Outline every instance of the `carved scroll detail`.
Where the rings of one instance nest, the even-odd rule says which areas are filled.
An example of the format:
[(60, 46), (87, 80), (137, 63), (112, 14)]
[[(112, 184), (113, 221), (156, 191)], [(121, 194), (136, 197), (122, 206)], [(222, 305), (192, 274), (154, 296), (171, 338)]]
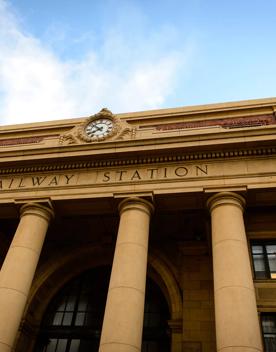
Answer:
[[(111, 111), (104, 107), (100, 112), (96, 114), (91, 116), (84, 122), (74, 127), (69, 131), (60, 136), (59, 144), (63, 145), (80, 144), (84, 142), (89, 143), (102, 142), (107, 140), (111, 141), (131, 139), (135, 138), (136, 134), (136, 128), (134, 128), (126, 122), (121, 120), (114, 115)], [(110, 119), (113, 123), (113, 127), (111, 132), (107, 136), (103, 136), (97, 137), (95, 136), (91, 137), (87, 135), (85, 131), (88, 124), (95, 120), (102, 119)]]

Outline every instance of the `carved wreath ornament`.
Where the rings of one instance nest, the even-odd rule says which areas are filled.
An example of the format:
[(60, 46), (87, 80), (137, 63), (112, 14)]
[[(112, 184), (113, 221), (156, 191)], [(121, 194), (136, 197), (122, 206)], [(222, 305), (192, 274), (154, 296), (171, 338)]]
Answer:
[(60, 143), (65, 145), (70, 144), (75, 144), (85, 142), (87, 143), (104, 141), (109, 139), (112, 140), (120, 140), (127, 139), (135, 137), (135, 129), (126, 122), (122, 121), (112, 114), (110, 110), (103, 108), (100, 112), (90, 117), (83, 123), (75, 127), (68, 132), (60, 136)]

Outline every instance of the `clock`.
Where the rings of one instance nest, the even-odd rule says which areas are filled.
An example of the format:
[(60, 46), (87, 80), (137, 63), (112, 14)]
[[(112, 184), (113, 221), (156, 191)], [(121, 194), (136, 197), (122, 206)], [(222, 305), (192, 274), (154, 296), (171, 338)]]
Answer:
[(101, 118), (90, 122), (86, 127), (85, 129), (85, 133), (86, 133), (88, 137), (93, 138), (104, 138), (111, 134), (112, 131), (114, 127), (113, 123), (110, 119), (106, 118)]

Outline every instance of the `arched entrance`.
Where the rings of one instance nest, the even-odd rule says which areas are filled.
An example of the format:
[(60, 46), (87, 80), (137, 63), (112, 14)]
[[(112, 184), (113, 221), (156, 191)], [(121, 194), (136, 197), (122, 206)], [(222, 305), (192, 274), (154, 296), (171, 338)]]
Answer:
[[(50, 302), (44, 315), (36, 345), (35, 352), (88, 352), (98, 351), (99, 342), (111, 268), (108, 266), (104, 266), (91, 269), (70, 280), (57, 294)], [(147, 283), (145, 307), (143, 339), (142, 352), (170, 352), (170, 339), (168, 329), (169, 311), (167, 303), (159, 287), (152, 279), (148, 278)]]

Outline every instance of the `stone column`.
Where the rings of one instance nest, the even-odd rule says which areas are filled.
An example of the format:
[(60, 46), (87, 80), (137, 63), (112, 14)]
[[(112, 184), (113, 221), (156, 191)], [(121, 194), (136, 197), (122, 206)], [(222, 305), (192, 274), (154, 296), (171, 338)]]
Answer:
[(44, 206), (37, 204), (26, 204), (21, 207), (20, 214), (20, 221), (18, 227), (11, 244), (0, 272), (0, 352), (8, 352), (12, 351), (14, 342), (20, 323), (24, 310), (26, 302), (38, 261), (50, 219), (53, 215), (53, 211)]
[(147, 266), (148, 242), (150, 220), (150, 216), (153, 210), (152, 204), (145, 200), (138, 198), (129, 198), (122, 201), (119, 206), (120, 216), (120, 221), (109, 287), (99, 351), (102, 352), (136, 352), (141, 350), (143, 323), (144, 312), (145, 290)]
[(215, 308), (217, 351), (224, 352), (250, 352), (263, 351), (257, 311), (256, 300), (250, 264), (249, 255), (243, 218), (243, 208), (245, 204), (244, 198), (237, 194), (230, 192), (222, 192), (211, 197), (208, 201), (208, 206), (211, 213), (212, 227), (212, 238), (213, 260)]

